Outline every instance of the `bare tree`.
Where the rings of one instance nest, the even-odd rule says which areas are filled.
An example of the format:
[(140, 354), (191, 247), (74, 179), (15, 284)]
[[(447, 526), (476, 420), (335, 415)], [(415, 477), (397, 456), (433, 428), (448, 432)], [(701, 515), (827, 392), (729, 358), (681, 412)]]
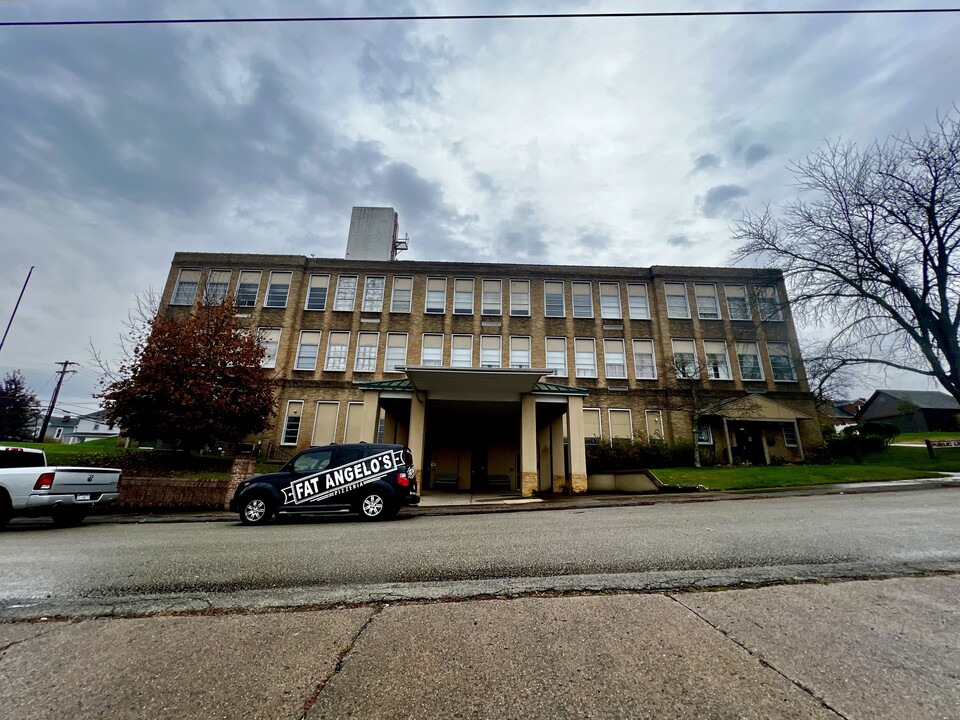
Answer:
[(736, 261), (752, 260), (781, 269), (791, 290), (794, 311), (803, 321), (830, 329), (830, 335), (816, 356), (808, 356), (805, 361), (819, 365), (824, 378), (850, 367), (879, 366), (920, 374), (937, 380), (953, 396), (960, 400), (960, 302), (960, 270), (956, 248), (960, 242), (960, 109), (956, 108), (915, 139), (908, 134), (860, 149), (854, 144), (829, 143), (792, 167), (798, 188), (811, 196), (787, 204), (776, 218), (769, 207), (760, 215), (747, 215), (736, 227), (734, 236), (741, 244), (732, 257)]

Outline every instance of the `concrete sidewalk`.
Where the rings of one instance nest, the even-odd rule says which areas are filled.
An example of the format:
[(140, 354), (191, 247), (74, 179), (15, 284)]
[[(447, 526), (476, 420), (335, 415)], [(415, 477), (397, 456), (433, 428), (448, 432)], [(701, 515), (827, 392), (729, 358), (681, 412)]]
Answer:
[(545, 597), (363, 607), (275, 613), (0, 624), (0, 718), (42, 719), (341, 718), (705, 718), (860, 718), (929, 720), (956, 717), (960, 702), (960, 610), (960, 576), (943, 576), (702, 593)]

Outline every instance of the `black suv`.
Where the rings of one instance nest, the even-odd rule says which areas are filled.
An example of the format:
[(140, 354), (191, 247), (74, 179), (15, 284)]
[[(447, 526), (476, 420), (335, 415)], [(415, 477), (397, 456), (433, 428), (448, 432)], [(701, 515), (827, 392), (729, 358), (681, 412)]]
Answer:
[(264, 524), (275, 514), (287, 515), (320, 513), (357, 512), (363, 520), (379, 520), (395, 516), (402, 506), (419, 504), (412, 453), (402, 445), (357, 443), (308, 448), (296, 455), (277, 472), (258, 476), (240, 482), (229, 509), (240, 514), (241, 523), (252, 525)]

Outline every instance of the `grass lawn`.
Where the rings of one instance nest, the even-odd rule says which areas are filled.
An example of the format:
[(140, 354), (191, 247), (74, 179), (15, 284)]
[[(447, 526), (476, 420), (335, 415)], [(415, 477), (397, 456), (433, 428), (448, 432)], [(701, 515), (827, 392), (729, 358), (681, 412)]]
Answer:
[(42, 449), (45, 453), (50, 464), (63, 464), (62, 459), (81, 455), (104, 454), (119, 454), (130, 451), (118, 446), (116, 438), (103, 438), (82, 443), (68, 445), (60, 443), (42, 443), (9, 441), (0, 441), (0, 445), (23, 447)]
[(899, 433), (892, 441), (896, 443), (922, 443), (928, 439), (932, 441), (937, 440), (960, 440), (960, 432), (916, 432), (912, 433)]

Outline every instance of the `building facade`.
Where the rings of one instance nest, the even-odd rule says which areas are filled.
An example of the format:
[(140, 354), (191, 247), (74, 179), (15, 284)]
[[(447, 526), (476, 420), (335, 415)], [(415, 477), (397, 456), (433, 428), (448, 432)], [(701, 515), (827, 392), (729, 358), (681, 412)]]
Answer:
[[(187, 312), (196, 302), (233, 296), (241, 320), (260, 337), (265, 349), (264, 368), (278, 379), (278, 410), (275, 422), (257, 442), (267, 455), (321, 444), (377, 439), (408, 444), (422, 463), (422, 489), (520, 491), (525, 497), (543, 491), (585, 492), (587, 487), (584, 444), (612, 440), (692, 440), (721, 462), (769, 463), (775, 458), (797, 460), (821, 439), (815, 406), (806, 382), (782, 277), (779, 271), (696, 267), (592, 267), (491, 263), (436, 262), (377, 259), (334, 259), (297, 256), (182, 252), (175, 255), (163, 295), (161, 312)], [(692, 384), (714, 399), (695, 432), (683, 397)], [(396, 242), (396, 223), (382, 243)]]

